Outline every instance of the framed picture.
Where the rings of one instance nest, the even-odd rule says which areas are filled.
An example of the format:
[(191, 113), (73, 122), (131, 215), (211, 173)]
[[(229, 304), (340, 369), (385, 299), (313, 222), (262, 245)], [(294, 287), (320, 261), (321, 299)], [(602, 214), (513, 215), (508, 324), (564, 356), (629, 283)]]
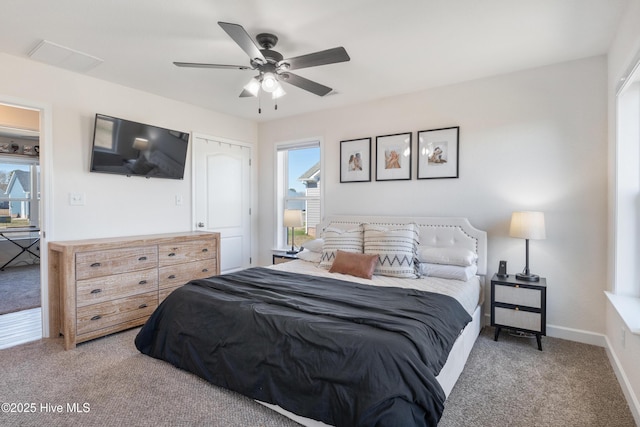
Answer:
[(412, 135), (410, 132), (397, 134), (380, 136), (376, 137), (376, 181), (391, 180), (411, 180), (411, 159)]
[(418, 131), (418, 152), (417, 179), (458, 178), (459, 152), (459, 126), (439, 129)]
[(369, 182), (371, 179), (371, 138), (356, 139), (341, 141), (340, 150), (340, 183), (353, 182)]

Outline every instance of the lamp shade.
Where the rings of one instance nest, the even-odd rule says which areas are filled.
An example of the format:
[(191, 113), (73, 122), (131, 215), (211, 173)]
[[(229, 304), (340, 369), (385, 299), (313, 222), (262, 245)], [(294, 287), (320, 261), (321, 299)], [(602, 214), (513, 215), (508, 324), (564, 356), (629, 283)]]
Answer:
[(303, 226), (303, 221), (302, 210), (296, 210), (284, 209), (284, 215), (283, 226), (288, 227), (299, 227)]
[(133, 145), (133, 149), (142, 151), (143, 150), (147, 150), (149, 147), (149, 142), (147, 139), (138, 137), (134, 139)]
[(509, 233), (511, 237), (526, 239), (545, 239), (546, 237), (544, 214), (543, 212), (524, 211), (520, 212), (513, 212), (512, 214)]

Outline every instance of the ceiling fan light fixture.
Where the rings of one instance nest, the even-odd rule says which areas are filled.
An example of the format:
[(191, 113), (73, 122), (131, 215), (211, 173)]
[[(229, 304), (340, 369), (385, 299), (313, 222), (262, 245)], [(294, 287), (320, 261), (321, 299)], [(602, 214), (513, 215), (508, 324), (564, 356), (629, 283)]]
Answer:
[(244, 89), (250, 93), (255, 97), (258, 96), (259, 91), (261, 86), (260, 82), (254, 77), (244, 86)]
[(275, 75), (270, 72), (266, 72), (268, 73), (264, 73), (261, 86), (264, 91), (271, 93), (275, 91), (278, 87), (279, 85)]
[(277, 99), (287, 94), (286, 93), (285, 91), (279, 83), (278, 82), (277, 87), (272, 93), (272, 99)]

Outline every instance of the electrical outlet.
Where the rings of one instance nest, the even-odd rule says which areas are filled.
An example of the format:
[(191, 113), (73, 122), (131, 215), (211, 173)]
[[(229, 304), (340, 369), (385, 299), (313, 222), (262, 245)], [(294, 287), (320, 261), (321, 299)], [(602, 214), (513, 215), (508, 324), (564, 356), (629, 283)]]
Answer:
[(177, 195), (176, 194), (175, 199), (176, 206), (182, 206), (183, 204), (183, 199), (182, 195)]
[(69, 204), (73, 206), (78, 206), (85, 205), (85, 197), (84, 193), (69, 193)]
[(624, 325), (621, 329), (621, 345), (623, 349), (625, 348), (625, 344), (626, 332)]

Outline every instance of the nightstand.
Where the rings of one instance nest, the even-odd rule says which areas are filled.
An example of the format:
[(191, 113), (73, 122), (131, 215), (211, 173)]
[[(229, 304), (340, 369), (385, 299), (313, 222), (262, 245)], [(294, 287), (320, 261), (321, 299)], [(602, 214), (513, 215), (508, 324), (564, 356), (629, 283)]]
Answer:
[(272, 262), (274, 265), (298, 259), (297, 254), (288, 254), (287, 251), (273, 251)]
[(538, 349), (542, 351), (541, 336), (546, 334), (546, 279), (542, 278), (537, 282), (533, 282), (517, 280), (513, 274), (505, 277), (494, 275), (491, 281), (491, 326), (496, 327), (494, 341), (497, 341), (502, 328), (506, 328), (527, 333), (535, 334), (537, 341)]

